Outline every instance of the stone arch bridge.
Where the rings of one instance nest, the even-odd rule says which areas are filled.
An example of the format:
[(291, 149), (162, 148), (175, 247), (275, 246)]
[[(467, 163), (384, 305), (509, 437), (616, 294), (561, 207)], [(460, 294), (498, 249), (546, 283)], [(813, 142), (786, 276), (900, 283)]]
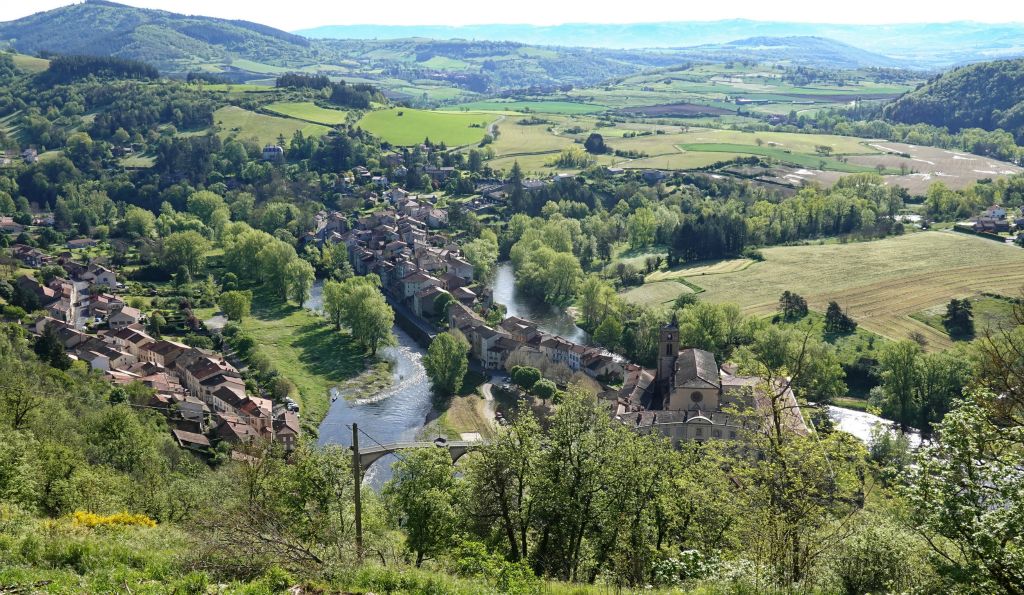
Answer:
[(359, 467), (364, 471), (376, 461), (390, 454), (403, 450), (423, 448), (446, 448), (450, 453), (453, 463), (457, 462), (460, 458), (472, 449), (480, 446), (484, 443), (477, 441), (448, 441), (441, 440), (429, 442), (404, 442), (380, 445), (359, 449)]

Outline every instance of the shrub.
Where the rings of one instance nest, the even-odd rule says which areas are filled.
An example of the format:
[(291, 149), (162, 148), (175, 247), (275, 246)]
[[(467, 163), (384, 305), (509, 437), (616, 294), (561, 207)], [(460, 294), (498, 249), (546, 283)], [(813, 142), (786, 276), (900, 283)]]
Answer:
[(83, 511), (75, 511), (72, 516), (72, 520), (73, 524), (90, 528), (114, 526), (126, 526), (155, 527), (157, 522), (143, 514), (134, 514), (125, 512), (108, 515), (99, 515), (91, 512)]

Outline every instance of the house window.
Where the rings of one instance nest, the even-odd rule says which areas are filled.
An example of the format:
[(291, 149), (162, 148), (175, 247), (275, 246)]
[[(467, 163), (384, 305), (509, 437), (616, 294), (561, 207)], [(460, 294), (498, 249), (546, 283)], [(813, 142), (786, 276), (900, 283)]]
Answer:
[(735, 439), (736, 437), (736, 432), (734, 431), (730, 431), (729, 434), (729, 438), (731, 439)]
[(696, 430), (695, 435), (698, 437), (703, 437), (703, 428), (696, 428)]
[(672, 355), (672, 348), (671, 344), (666, 344), (666, 350), (665, 355), (669, 356)]
[(721, 436), (721, 431), (716, 429), (712, 431), (712, 436), (715, 438), (720, 438)]
[(699, 403), (701, 402), (703, 398), (702, 394), (698, 391), (694, 391), (691, 395), (691, 401), (695, 403)]

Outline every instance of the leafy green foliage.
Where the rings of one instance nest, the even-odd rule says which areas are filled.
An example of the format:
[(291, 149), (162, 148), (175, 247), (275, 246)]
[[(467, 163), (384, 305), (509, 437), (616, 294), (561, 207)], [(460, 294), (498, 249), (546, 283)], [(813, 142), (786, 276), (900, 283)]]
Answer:
[(455, 331), (449, 331), (437, 335), (431, 342), (427, 352), (422, 361), (435, 393), (440, 396), (445, 397), (459, 393), (468, 368), (468, 360), (469, 344), (463, 336)]
[(1024, 59), (984, 62), (962, 67), (941, 75), (921, 88), (902, 97), (885, 108), (885, 115), (895, 121), (910, 123), (920, 122), (945, 127), (953, 131), (969, 128), (980, 128), (986, 130), (1002, 129), (1011, 133), (1018, 143), (1024, 143)]

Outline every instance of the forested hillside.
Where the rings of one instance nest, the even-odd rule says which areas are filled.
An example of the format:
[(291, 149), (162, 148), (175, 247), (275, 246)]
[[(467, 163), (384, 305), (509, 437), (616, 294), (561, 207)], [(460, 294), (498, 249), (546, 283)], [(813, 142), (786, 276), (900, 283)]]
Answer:
[(888, 118), (905, 123), (923, 123), (950, 128), (953, 132), (966, 128), (1001, 129), (1011, 132), (1018, 143), (1024, 142), (1024, 59), (986, 62), (957, 69), (942, 75), (915, 91), (908, 94), (886, 107), (885, 114)]
[(44, 53), (106, 55), (145, 61), (153, 64), (163, 71), (186, 71), (188, 66), (206, 62), (229, 62), (232, 55), (260, 60), (295, 60), (308, 58), (310, 42), (305, 38), (251, 22), (187, 16), (157, 10), (139, 9), (100, 0), (90, 1), (36, 14), (19, 20), (0, 24), (0, 39), (7, 40), (18, 51), (31, 54)]

